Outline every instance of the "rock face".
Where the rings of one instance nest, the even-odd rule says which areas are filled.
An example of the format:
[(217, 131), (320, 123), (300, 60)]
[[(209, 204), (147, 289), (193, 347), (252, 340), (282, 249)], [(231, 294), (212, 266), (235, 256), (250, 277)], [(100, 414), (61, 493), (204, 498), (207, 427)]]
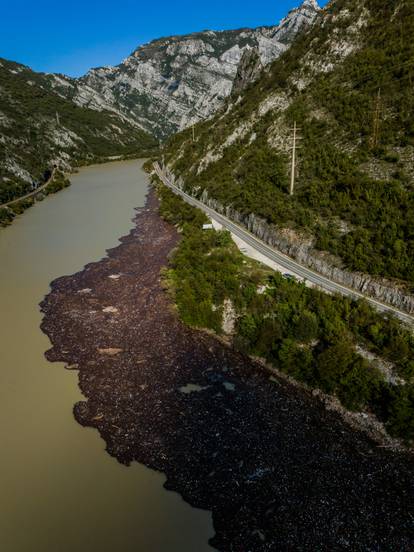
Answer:
[[(312, 239), (306, 239), (285, 228), (279, 228), (274, 225), (269, 224), (263, 219), (254, 214), (244, 215), (230, 206), (226, 207), (216, 200), (209, 197), (205, 189), (198, 199), (213, 209), (241, 225), (267, 244), (284, 253), (306, 266), (335, 282), (356, 290), (380, 301), (395, 307), (410, 314), (414, 314), (414, 296), (405, 289), (396, 287), (393, 282), (384, 278), (374, 278), (368, 274), (350, 271), (341, 266), (339, 260), (326, 253), (315, 249)], [(183, 188), (183, 182), (179, 179), (175, 179), (175, 184)]]
[(237, 95), (243, 91), (248, 85), (256, 80), (263, 68), (262, 62), (261, 61), (259, 49), (257, 47), (252, 49), (246, 49), (244, 52), (237, 71), (233, 86), (233, 94)]
[(32, 185), (43, 182), (45, 171), (55, 165), (66, 171), (77, 165), (112, 156), (148, 151), (152, 147), (156, 146), (155, 140), (140, 129), (112, 111), (103, 111), (99, 112), (76, 105), (69, 98), (63, 98), (50, 89), (48, 77), (23, 65), (0, 58), (0, 205), (32, 191)]
[[(80, 79), (71, 79), (62, 75), (49, 75), (49, 84), (56, 92), (80, 105), (99, 110), (105, 109), (112, 110), (159, 137), (164, 137), (210, 116), (218, 110), (232, 91), (240, 62), (251, 59), (252, 53), (244, 57), (245, 52), (253, 48), (258, 54), (261, 65), (265, 66), (281, 55), (289, 46), (298, 32), (313, 23), (320, 9), (314, 0), (305, 0), (301, 7), (292, 10), (278, 26), (217, 32), (208, 31), (182, 36), (174, 36), (157, 40), (140, 47), (118, 66), (93, 69)], [(255, 79), (259, 67), (255, 67), (250, 76)]]

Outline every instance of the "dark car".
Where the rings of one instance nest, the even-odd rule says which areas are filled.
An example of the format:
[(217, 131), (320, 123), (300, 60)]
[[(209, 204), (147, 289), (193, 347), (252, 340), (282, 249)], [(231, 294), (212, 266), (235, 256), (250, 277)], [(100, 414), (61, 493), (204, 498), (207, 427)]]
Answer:
[(298, 279), (295, 276), (287, 273), (284, 273), (283, 275), (283, 279), (284, 278), (288, 280), (292, 280), (296, 281)]

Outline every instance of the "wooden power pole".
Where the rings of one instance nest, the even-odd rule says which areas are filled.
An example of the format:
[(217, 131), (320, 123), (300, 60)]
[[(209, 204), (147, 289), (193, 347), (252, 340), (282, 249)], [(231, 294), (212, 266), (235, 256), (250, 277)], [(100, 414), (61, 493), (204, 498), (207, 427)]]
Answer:
[(295, 185), (296, 169), (296, 157), (297, 143), (300, 138), (297, 134), (299, 130), (295, 120), (294, 124), (294, 128), (292, 129), (293, 133), (292, 155), (291, 178), (290, 191), (290, 195), (293, 196), (294, 194)]
[(371, 142), (371, 148), (374, 149), (378, 146), (379, 142), (380, 132), (381, 106), (381, 89), (379, 89), (377, 95), (374, 106), (373, 115), (373, 122)]
[(192, 128), (192, 141), (195, 142), (195, 128), (193, 123)]

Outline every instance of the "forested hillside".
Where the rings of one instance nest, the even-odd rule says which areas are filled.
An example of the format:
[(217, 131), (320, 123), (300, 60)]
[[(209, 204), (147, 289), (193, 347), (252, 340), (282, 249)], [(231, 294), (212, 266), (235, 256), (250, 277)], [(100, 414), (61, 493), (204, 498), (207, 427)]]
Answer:
[(146, 133), (112, 113), (103, 111), (99, 112), (77, 106), (70, 101), (63, 99), (51, 91), (44, 90), (43, 83), (45, 76), (34, 72), (24, 66), (0, 59), (0, 204), (21, 196), (30, 191), (34, 183), (40, 183), (54, 165), (64, 169), (110, 156), (131, 154), (142, 155), (153, 149), (156, 144), (155, 140)]
[(401, 438), (410, 443), (414, 441), (414, 339), (411, 329), (404, 328), (397, 320), (381, 315), (364, 301), (354, 301), (342, 296), (332, 296), (282, 276), (242, 255), (226, 231), (203, 230), (203, 224), (207, 221), (204, 213), (186, 203), (156, 180), (161, 214), (167, 221), (178, 226), (182, 232), (182, 238), (171, 259), (169, 270), (164, 273), (164, 281), (174, 298), (181, 319), (190, 326), (209, 329), (228, 338), (235, 348), (253, 356), (265, 359), (269, 364), (312, 389), (319, 389), (335, 397), (347, 410), (370, 413), (372, 420), (380, 420), (391, 435)]
[[(413, 90), (414, 70), (414, 4), (407, 0), (388, 2), (381, 0), (331, 0), (309, 32), (298, 37), (290, 48), (242, 95), (232, 99), (216, 117), (197, 126), (195, 143), (189, 130), (170, 139), (166, 153), (167, 162), (176, 175), (182, 177), (186, 188), (230, 206), (243, 215), (255, 214), (298, 242), (311, 243), (314, 251), (326, 251), (324, 259), (339, 267), (387, 278), (410, 288), (414, 283), (414, 102)], [(289, 196), (289, 185), (293, 122), (300, 128), (297, 176), (294, 196)]]

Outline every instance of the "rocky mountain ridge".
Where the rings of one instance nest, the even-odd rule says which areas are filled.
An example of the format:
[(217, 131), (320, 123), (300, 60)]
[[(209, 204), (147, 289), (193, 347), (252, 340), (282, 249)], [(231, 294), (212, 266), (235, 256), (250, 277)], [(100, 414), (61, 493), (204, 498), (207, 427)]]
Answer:
[(238, 93), (257, 77), (262, 69), (287, 49), (299, 31), (312, 25), (320, 9), (315, 0), (305, 0), (299, 8), (292, 10), (278, 26), (217, 32), (206, 31), (183, 36), (175, 36), (159, 39), (138, 48), (118, 66), (93, 69), (81, 79), (73, 79), (63, 75), (37, 73), (21, 64), (0, 59), (0, 157), (2, 170), (0, 176), (0, 199), (9, 200), (24, 194), (35, 183), (40, 181), (45, 170), (54, 164), (68, 171), (74, 165), (102, 157), (147, 150), (156, 143), (148, 135), (163, 138), (198, 121), (207, 119), (222, 106), (232, 92)]
[[(231, 94), (240, 63), (248, 50), (253, 48), (258, 54), (261, 66), (266, 66), (286, 51), (299, 32), (312, 25), (320, 10), (316, 0), (305, 0), (299, 8), (294, 9), (276, 26), (228, 31), (205, 31), (182, 36), (173, 36), (153, 41), (138, 48), (118, 66), (93, 69), (80, 79), (74, 79), (61, 75), (48, 75), (48, 84), (53, 91), (79, 105), (98, 110), (107, 109), (160, 138), (163, 138), (209, 117), (217, 111)], [(249, 76), (256, 78), (259, 71), (255, 71)]]
[[(185, 190), (200, 197), (204, 194), (223, 209), (236, 213), (242, 221), (256, 220), (274, 245), (306, 264), (337, 281), (369, 293), (383, 301), (413, 313), (414, 251), (413, 227), (414, 217), (412, 158), (414, 147), (412, 40), (414, 15), (412, 2), (401, 0), (390, 6), (378, 0), (331, 0), (309, 32), (301, 35), (256, 81), (209, 120), (195, 127), (195, 144), (188, 129), (171, 138), (165, 156), (169, 168), (183, 183)], [(297, 157), (295, 194), (289, 195), (293, 123), (300, 127), (300, 148)], [(257, 59), (250, 64), (254, 69)]]
[(32, 188), (44, 179), (44, 174), (50, 171), (54, 164), (63, 170), (69, 170), (75, 166), (113, 156), (147, 152), (156, 146), (155, 140), (142, 130), (124, 120), (114, 112), (104, 111), (100, 113), (85, 107), (81, 107), (47, 89), (44, 75), (35, 72), (25, 66), (0, 58), (0, 205), (30, 192)]

